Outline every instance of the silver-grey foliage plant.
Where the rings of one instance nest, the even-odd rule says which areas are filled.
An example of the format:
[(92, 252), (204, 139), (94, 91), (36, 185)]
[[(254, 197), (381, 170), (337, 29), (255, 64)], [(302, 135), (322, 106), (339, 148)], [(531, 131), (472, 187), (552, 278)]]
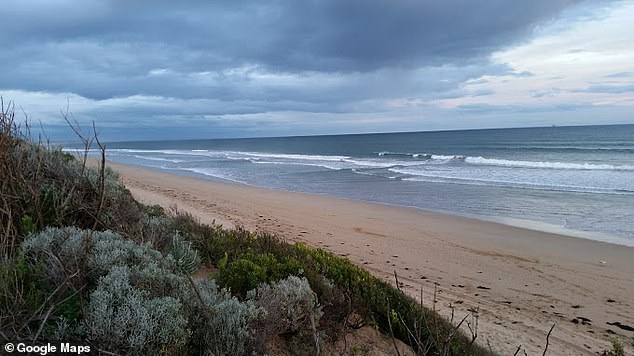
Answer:
[(138, 244), (110, 231), (100, 232), (67, 227), (63, 228), (48, 228), (27, 238), (22, 244), (22, 254), (44, 262), (48, 278), (54, 282), (62, 282), (79, 270), (98, 285), (90, 294), (89, 302), (81, 325), (92, 342), (101, 349), (116, 353), (135, 354), (178, 353), (189, 343), (195, 344), (199, 350), (209, 355), (240, 355), (248, 353), (253, 339), (252, 324), (262, 316), (263, 312), (253, 301), (240, 302), (227, 291), (218, 289), (214, 281), (193, 281), (187, 274), (198, 268), (200, 260), (195, 250), (177, 235), (173, 238), (171, 251), (165, 256), (148, 246)]
[[(219, 289), (213, 280), (203, 280), (196, 283), (202, 302), (203, 306), (199, 305), (191, 309), (199, 310), (197, 328), (198, 334), (193, 337), (201, 342), (205, 355), (243, 355), (248, 353), (250, 345), (254, 338), (252, 327), (253, 323), (261, 317), (263, 313), (262, 309), (257, 307), (254, 302), (250, 301), (241, 302), (230, 294), (227, 290)], [(203, 311), (197, 308), (204, 308)]]
[(255, 290), (249, 292), (248, 297), (255, 301), (256, 305), (263, 308), (266, 312), (266, 330), (271, 333), (276, 334), (303, 331), (314, 331), (323, 313), (321, 307), (318, 302), (316, 294), (312, 290), (308, 281), (305, 277), (290, 276), (273, 284), (262, 284)]
[(58, 228), (50, 227), (25, 239), (22, 244), (22, 254), (43, 258), (47, 266), (47, 271), (52, 280), (58, 282), (81, 268), (85, 274), (96, 279), (107, 274), (114, 266), (145, 266), (151, 263), (158, 263), (168, 269), (173, 264), (173, 260), (163, 258), (162, 254), (148, 246), (140, 245), (131, 240), (125, 239), (118, 234), (110, 231), (100, 232), (80, 229), (73, 227)]
[(189, 337), (187, 322), (181, 310), (182, 306), (179, 300), (169, 296), (161, 297), (152, 297), (148, 292), (133, 286), (130, 281), (132, 272), (125, 266), (117, 266), (112, 268), (108, 274), (100, 278), (96, 290), (91, 293), (90, 300), (86, 311), (85, 322), (88, 333), (89, 339), (99, 345), (107, 345), (108, 350), (130, 354), (156, 354), (167, 351), (176, 352), (184, 347)]

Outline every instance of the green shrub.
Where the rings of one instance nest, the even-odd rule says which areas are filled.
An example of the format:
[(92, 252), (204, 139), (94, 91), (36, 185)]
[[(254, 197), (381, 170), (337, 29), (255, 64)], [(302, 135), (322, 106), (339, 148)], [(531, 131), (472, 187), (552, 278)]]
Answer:
[(140, 204), (141, 208), (148, 217), (152, 218), (165, 217), (166, 215), (165, 211), (163, 207), (159, 205), (144, 205)]
[(28, 311), (34, 311), (42, 305), (46, 299), (49, 289), (49, 284), (42, 280), (41, 276), (45, 270), (45, 266), (37, 261), (33, 262), (21, 257), (14, 258), (0, 259), (0, 325), (7, 325), (11, 316), (14, 311), (18, 310), (23, 312)]
[[(455, 334), (447, 344), (443, 341), (453, 334), (454, 326), (428, 309), (420, 307), (419, 303), (385, 282), (373, 276), (367, 271), (346, 259), (323, 250), (314, 249), (300, 243), (290, 245), (266, 234), (255, 236), (238, 233), (226, 233), (221, 239), (234, 239), (224, 245), (233, 247), (227, 251), (228, 260), (226, 269), (222, 269), (218, 281), (239, 295), (252, 288), (255, 283), (270, 283), (294, 274), (293, 269), (301, 270), (320, 299), (329, 300), (328, 310), (340, 313), (354, 310), (367, 319), (376, 323), (383, 332), (392, 333), (399, 339), (407, 341), (414, 347), (420, 344), (428, 345), (430, 353), (469, 354), (487, 354), (486, 350), (474, 344), (462, 333)], [(285, 265), (288, 260), (294, 268), (278, 268), (269, 266)], [(332, 294), (332, 283), (338, 287), (336, 295)], [(410, 332), (414, 332), (420, 340), (412, 340)], [(270, 274), (270, 270), (283, 272)]]
[(291, 257), (281, 256), (277, 257), (271, 254), (266, 253), (257, 255), (252, 253), (246, 253), (238, 259), (227, 264), (225, 268), (221, 270), (218, 280), (224, 288), (229, 288), (232, 292), (244, 297), (248, 291), (256, 288), (261, 284), (275, 282), (291, 275), (303, 274), (303, 265), (296, 259)]

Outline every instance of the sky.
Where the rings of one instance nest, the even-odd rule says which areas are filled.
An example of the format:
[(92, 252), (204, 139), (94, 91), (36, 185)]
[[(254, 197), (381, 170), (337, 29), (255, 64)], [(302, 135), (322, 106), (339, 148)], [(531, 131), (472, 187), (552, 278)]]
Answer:
[(229, 1), (97, 0), (4, 0), (0, 9), (2, 28), (0, 32), (0, 97), (14, 103), (20, 117), (28, 117), (33, 127), (42, 127), (53, 141), (73, 136), (61, 113), (66, 113), (86, 130), (94, 123), (103, 141), (274, 136), (536, 126), (634, 123), (634, 12), (634, 1), (518, 0), (313, 0)]

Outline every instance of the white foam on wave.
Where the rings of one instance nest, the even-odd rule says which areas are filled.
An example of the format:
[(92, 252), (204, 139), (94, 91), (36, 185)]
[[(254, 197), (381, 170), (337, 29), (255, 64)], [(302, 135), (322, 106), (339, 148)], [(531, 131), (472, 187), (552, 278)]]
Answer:
[(403, 157), (407, 157), (423, 161), (426, 160), (464, 160), (466, 156), (458, 155), (444, 155), (425, 153), (409, 153), (391, 152), (386, 151), (382, 152), (375, 153), (380, 157), (391, 156)]
[(257, 157), (266, 158), (281, 159), (298, 160), (321, 161), (343, 161), (351, 158), (347, 156), (327, 155), (314, 155), (292, 154), (269, 153), (251, 152), (239, 152), (233, 152), (231, 153), (242, 154)]
[(183, 160), (173, 159), (168, 159), (159, 157), (147, 156), (138, 155), (134, 155), (135, 158), (137, 158), (145, 160), (158, 161), (176, 163), (180, 163), (184, 162)]
[(583, 162), (568, 162), (536, 161), (514, 160), (495, 158), (487, 158), (480, 156), (450, 155), (446, 155), (423, 153), (409, 153), (387, 152), (377, 152), (378, 157), (391, 156), (403, 156), (415, 158), (423, 158), (428, 160), (449, 161), (462, 161), (468, 164), (475, 165), (482, 165), (497, 166), (515, 168), (532, 168), (551, 169), (574, 170), (612, 170), (629, 171), (634, 170), (634, 165), (623, 165), (603, 164)]
[(584, 186), (584, 185), (567, 184), (562, 181), (543, 182), (539, 182), (534, 179), (528, 180), (509, 179), (486, 177), (467, 176), (455, 173), (440, 171), (423, 171), (406, 167), (402, 168), (390, 168), (389, 171), (396, 173), (405, 175), (402, 180), (407, 181), (411, 181), (437, 183), (445, 183), (471, 185), (520, 188), (540, 190), (563, 191), (567, 192), (588, 193), (623, 195), (633, 195), (634, 191), (617, 187)]
[(387, 168), (400, 165), (405, 166), (419, 164), (415, 162), (398, 160), (364, 159), (353, 158), (348, 156), (334, 155), (314, 155), (292, 154), (267, 153), (257, 152), (227, 151), (223, 151), (227, 159), (246, 159), (257, 164), (283, 164), (314, 166), (321, 167), (333, 170), (359, 168)]
[(250, 161), (255, 164), (274, 165), (293, 165), (308, 166), (319, 167), (334, 170), (347, 169), (343, 165), (339, 165), (323, 163), (305, 161), (293, 162), (283, 161), (285, 162), (275, 161), (253, 160)]
[[(168, 154), (169, 151), (157, 150), (134, 149), (118, 149), (114, 148), (116, 149), (107, 149), (107, 152), (128, 153), (156, 153), (160, 154), (163, 153)], [(95, 150), (99, 151), (96, 149), (95, 149)]]
[(409, 157), (419, 159), (430, 159), (431, 155), (424, 153), (405, 153), (397, 152), (384, 151), (380, 152), (375, 152), (379, 157), (390, 156), (405, 157)]
[(554, 169), (577, 170), (616, 170), (627, 171), (634, 170), (634, 166), (630, 165), (618, 165), (604, 164), (584, 163), (562, 162), (536, 161), (524, 161), (514, 160), (498, 159), (479, 157), (465, 157), (464, 161), (469, 164), (480, 165), (486, 165), (521, 168), (531, 168)]
[(207, 176), (221, 179), (235, 182), (240, 183), (246, 184), (245, 182), (241, 181), (230, 176), (218, 169), (210, 168), (200, 168), (194, 167), (192, 168), (179, 168), (179, 170), (187, 171)]
[[(470, 165), (493, 166), (516, 168), (572, 170), (634, 171), (634, 165), (621, 165), (581, 162), (532, 161), (495, 158), (490, 158), (479, 156), (449, 155), (421, 153), (377, 152), (378, 158), (370, 158), (366, 159), (340, 155), (317, 155), (239, 151), (211, 151), (202, 149), (182, 150), (156, 150), (134, 149), (111, 149), (109, 152), (137, 154), (152, 154), (198, 156), (235, 160), (247, 160), (254, 163), (285, 164), (293, 164), (318, 166), (330, 169), (348, 169), (360, 167), (387, 168), (398, 166), (412, 166), (422, 164), (464, 163)], [(146, 156), (141, 157), (148, 159), (162, 159), (155, 156)], [(387, 158), (391, 156), (399, 157), (402, 159)], [(74, 149), (63, 149), (68, 152)]]
[(426, 155), (428, 156), (433, 160), (441, 160), (445, 161), (450, 160), (465, 160), (466, 157), (461, 155), (435, 155), (431, 154), (433, 155)]

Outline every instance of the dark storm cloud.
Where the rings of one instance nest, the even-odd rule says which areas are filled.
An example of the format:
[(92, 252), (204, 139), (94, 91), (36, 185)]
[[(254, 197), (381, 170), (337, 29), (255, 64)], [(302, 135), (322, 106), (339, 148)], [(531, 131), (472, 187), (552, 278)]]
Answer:
[[(75, 98), (89, 118), (99, 117), (102, 126), (127, 126), (131, 120), (142, 125), (164, 125), (168, 122), (187, 122), (208, 124), (210, 115), (248, 115), (275, 112), (332, 113), (385, 112), (390, 105), (431, 101), (436, 99), (491, 95), (492, 90), (466, 91), (463, 84), (486, 75), (520, 77), (533, 76), (531, 72), (519, 72), (505, 64), (492, 63), (491, 53), (528, 40), (536, 27), (547, 23), (581, 0), (487, 1), (451, 0), (312, 0), (232, 1), (94, 0), (4, 0), (1, 6), (0, 61), (3, 67), (0, 92), (51, 93)], [(605, 2), (585, 1), (587, 7), (606, 6)]]
[[(11, 0), (0, 9), (4, 24), (0, 37), (3, 44), (2, 61), (15, 70), (4, 82), (4, 86), (23, 89), (60, 90), (64, 87), (80, 94), (96, 98), (117, 96), (114, 86), (126, 83), (139, 91), (158, 85), (174, 85), (174, 92), (181, 92), (183, 83), (163, 83), (146, 75), (151, 69), (168, 68), (178, 73), (216, 71), (246, 65), (256, 65), (271, 72), (366, 72), (388, 67), (413, 67), (481, 63), (494, 51), (524, 38), (538, 22), (553, 18), (565, 7), (577, 1), (570, 0), (514, 2), (504, 0), (476, 1), (363, 0), (263, 1), (70, 1), (66, 0), (36, 1)], [(209, 83), (203, 88), (214, 95), (232, 95)]]
[[(29, 1), (14, 1), (9, 2), (5, 38), (12, 35), (24, 40), (78, 41), (87, 40), (102, 43), (146, 43), (165, 44), (164, 50), (187, 50), (175, 69), (206, 70), (210, 64), (220, 67), (246, 63), (258, 63), (275, 70), (290, 71), (362, 71), (397, 65), (414, 66), (472, 62), (527, 35), (537, 22), (553, 18), (565, 7), (579, 1), (563, 0), (516, 2), (504, 0), (475, 1), (365, 0), (327, 0), (299, 1), (295, 0), (261, 1), (94, 1), (43, 1), (29, 9)], [(20, 11), (11, 11), (13, 4), (18, 4)]]

